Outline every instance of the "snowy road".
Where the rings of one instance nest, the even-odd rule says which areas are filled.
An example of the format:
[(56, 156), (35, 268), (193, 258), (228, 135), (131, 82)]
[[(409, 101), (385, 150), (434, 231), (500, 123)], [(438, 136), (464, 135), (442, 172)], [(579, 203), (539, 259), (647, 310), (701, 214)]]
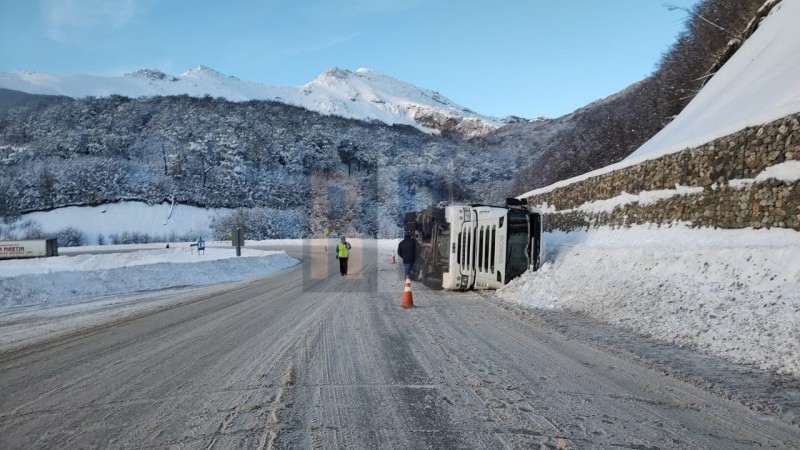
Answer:
[(304, 264), (279, 275), (222, 289), (218, 286), (193, 293), (170, 308), (54, 340), (0, 354), (0, 448), (103, 448), (138, 447), (217, 448), (528, 448), (544, 445), (563, 448), (608, 447), (641, 448), (797, 448), (800, 444), (799, 429), (573, 339), (472, 293), (432, 292), (415, 283), (413, 310), (400, 309), (402, 285), (398, 265), (392, 265), (375, 249), (355, 248), (349, 277), (339, 277), (332, 258), (316, 248), (306, 247), (291, 255), (304, 258)]

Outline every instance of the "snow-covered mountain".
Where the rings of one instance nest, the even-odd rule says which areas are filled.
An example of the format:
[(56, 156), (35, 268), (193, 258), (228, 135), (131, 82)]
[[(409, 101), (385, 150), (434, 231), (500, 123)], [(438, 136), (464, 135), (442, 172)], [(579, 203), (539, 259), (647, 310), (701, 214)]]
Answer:
[(324, 114), (368, 121), (376, 120), (390, 125), (397, 124), (411, 125), (427, 132), (455, 132), (467, 136), (482, 135), (503, 125), (500, 119), (480, 115), (449, 100), (437, 92), (417, 87), (371, 69), (344, 70), (335, 67), (327, 70), (308, 83), (298, 87), (274, 86), (241, 80), (206, 67), (200, 66), (179, 76), (169, 75), (157, 70), (145, 69), (121, 76), (97, 76), (81, 74), (53, 74), (25, 71), (0, 74), (0, 87), (33, 94), (60, 95), (76, 98), (91, 96), (102, 97), (116, 94), (134, 98), (151, 96), (186, 95), (200, 97), (207, 95), (224, 98), (232, 101), (273, 100), (301, 107)]

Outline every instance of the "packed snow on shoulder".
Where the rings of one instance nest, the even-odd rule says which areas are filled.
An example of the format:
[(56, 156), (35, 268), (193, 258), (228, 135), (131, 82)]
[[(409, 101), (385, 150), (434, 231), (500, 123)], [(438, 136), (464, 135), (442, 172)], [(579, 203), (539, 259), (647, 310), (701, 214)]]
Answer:
[(626, 229), (601, 228), (587, 231), (546, 234), (548, 252), (545, 263), (539, 271), (526, 273), (496, 292), (500, 299), (533, 308), (560, 308), (578, 311), (655, 339), (693, 348), (737, 362), (752, 364), (762, 369), (800, 376), (800, 257), (800, 233), (788, 229), (736, 230), (692, 229), (680, 223), (670, 227), (638, 226)]
[[(237, 257), (233, 248), (208, 248), (201, 254), (184, 242), (171, 248), (147, 249), (143, 246), (133, 246), (141, 250), (120, 253), (66, 256), (21, 260), (0, 260), (0, 308), (47, 304), (65, 305), (93, 298), (176, 287), (208, 285), (242, 280), (264, 276), (297, 265), (299, 261), (286, 255), (284, 251), (263, 251), (243, 248), (241, 257)], [(101, 246), (103, 250), (115, 249), (120, 250), (119, 246)]]

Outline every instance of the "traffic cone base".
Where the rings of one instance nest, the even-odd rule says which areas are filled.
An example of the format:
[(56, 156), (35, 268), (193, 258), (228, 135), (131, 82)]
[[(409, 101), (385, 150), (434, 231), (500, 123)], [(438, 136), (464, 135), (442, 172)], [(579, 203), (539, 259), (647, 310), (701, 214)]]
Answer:
[(402, 301), (402, 307), (406, 309), (413, 307), (413, 297), (411, 289), (411, 281), (409, 276), (406, 276), (405, 285)]

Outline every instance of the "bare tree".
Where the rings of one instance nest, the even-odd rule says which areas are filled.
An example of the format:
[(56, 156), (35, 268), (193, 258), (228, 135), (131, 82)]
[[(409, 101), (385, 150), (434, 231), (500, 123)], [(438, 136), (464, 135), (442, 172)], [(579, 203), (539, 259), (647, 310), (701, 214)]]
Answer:
[(670, 11), (680, 10), (686, 12), (688, 15), (688, 17), (697, 18), (723, 32), (727, 34), (732, 38), (737, 39), (738, 37), (736, 34), (712, 21), (708, 19), (701, 14), (696, 10), (692, 10), (688, 8), (679, 6), (669, 3), (665, 3), (664, 6)]

